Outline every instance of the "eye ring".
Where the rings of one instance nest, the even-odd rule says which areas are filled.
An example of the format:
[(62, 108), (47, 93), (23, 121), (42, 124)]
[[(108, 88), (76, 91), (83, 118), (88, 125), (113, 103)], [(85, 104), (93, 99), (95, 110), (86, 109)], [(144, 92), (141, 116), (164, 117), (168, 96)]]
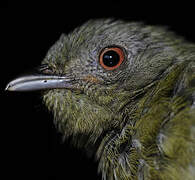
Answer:
[(124, 60), (125, 56), (123, 49), (119, 47), (108, 47), (104, 49), (103, 49), (100, 54), (99, 58), (99, 62), (102, 67), (107, 70), (113, 70), (119, 67)]

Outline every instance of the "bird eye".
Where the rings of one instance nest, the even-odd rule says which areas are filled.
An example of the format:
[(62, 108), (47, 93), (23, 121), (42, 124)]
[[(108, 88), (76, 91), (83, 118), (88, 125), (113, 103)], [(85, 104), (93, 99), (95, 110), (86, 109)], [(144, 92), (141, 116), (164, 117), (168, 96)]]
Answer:
[(110, 48), (105, 48), (101, 53), (99, 58), (99, 62), (102, 67), (107, 70), (113, 70), (119, 67), (123, 61), (124, 59), (124, 53), (122, 49), (118, 47), (108, 47)]

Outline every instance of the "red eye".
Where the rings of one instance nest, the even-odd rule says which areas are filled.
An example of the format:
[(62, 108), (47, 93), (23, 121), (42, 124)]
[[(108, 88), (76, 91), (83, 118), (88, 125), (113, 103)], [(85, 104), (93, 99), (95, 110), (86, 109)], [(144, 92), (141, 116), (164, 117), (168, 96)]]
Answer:
[(122, 49), (118, 47), (109, 47), (111, 48), (106, 48), (101, 52), (99, 60), (100, 64), (104, 69), (109, 70), (113, 70), (119, 67), (123, 61), (124, 59), (124, 53)]

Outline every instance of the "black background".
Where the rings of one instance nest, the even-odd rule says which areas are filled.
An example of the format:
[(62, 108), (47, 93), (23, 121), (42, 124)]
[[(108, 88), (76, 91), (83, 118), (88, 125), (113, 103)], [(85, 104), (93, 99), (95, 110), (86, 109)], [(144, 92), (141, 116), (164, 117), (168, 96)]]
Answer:
[(81, 179), (101, 179), (97, 174), (97, 165), (92, 158), (88, 158), (82, 150), (78, 150), (71, 146), (69, 142), (62, 143), (61, 135), (58, 134), (52, 122), (52, 116), (46, 109), (42, 103), (39, 92), (20, 93), (6, 92), (4, 90), (6, 83), (20, 74), (39, 65), (41, 61), (50, 47), (59, 38), (60, 34), (69, 32), (79, 25), (89, 19), (108, 17), (113, 17), (125, 19), (131, 21), (142, 21), (149, 24), (169, 26), (169, 28), (190, 41), (195, 42), (194, 12), (192, 4), (176, 1), (172, 4), (158, 1), (152, 2), (150, 4), (139, 1), (135, 2), (129, 0), (129, 2), (121, 1), (102, 1), (97, 0), (91, 1), (66, 1), (62, 2), (31, 2), (27, 1), (22, 3), (7, 1), (0, 5), (0, 35), (1, 39), (0, 42), (1, 86), (1, 132), (1, 165), (3, 171), (2, 176), (6, 176), (6, 180), (11, 176), (28, 179), (32, 177), (36, 178), (56, 180), (65, 179), (77, 179), (77, 175)]

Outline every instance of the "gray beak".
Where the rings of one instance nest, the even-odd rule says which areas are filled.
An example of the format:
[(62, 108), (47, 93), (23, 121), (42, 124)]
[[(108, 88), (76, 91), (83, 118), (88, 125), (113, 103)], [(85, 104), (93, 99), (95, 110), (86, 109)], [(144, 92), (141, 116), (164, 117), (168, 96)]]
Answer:
[(5, 89), (7, 91), (31, 91), (48, 89), (67, 88), (73, 88), (73, 80), (65, 76), (53, 75), (51, 72), (50, 74), (46, 73), (49, 69), (48, 66), (43, 64), (36, 70), (38, 73), (30, 75), (26, 75), (15, 79), (7, 84), (7, 85)]
[(65, 77), (62, 76), (38, 74), (36, 75), (28, 75), (17, 78), (9, 83), (7, 85), (5, 89), (5, 90), (12, 91), (31, 91), (47, 89), (62, 88), (70, 88), (72, 87), (71, 82), (71, 80)]

